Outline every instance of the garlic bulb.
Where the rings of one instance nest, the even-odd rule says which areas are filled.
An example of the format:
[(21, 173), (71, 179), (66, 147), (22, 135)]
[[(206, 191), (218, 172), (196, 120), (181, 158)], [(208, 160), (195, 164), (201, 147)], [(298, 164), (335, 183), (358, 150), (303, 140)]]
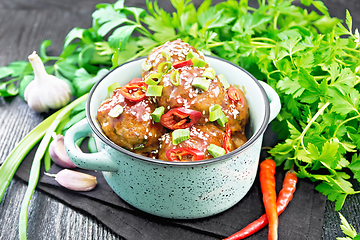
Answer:
[(75, 168), (76, 166), (70, 159), (67, 154), (65, 149), (64, 142), (64, 136), (60, 134), (56, 136), (56, 133), (53, 133), (53, 138), (54, 140), (50, 143), (49, 150), (48, 149), (51, 158), (55, 163), (56, 164), (62, 167), (67, 168)]
[(97, 182), (96, 177), (92, 176), (92, 175), (67, 169), (63, 169), (56, 174), (52, 174), (46, 173), (44, 174), (51, 177), (55, 177), (55, 180), (62, 186), (71, 190), (78, 191), (89, 191), (95, 188), (97, 184)]
[(28, 104), (30, 108), (37, 112), (45, 112), (51, 109), (57, 109), (66, 105), (70, 101), (71, 93), (70, 88), (67, 83), (60, 79), (54, 76), (47, 73), (45, 69), (44, 65), (39, 56), (34, 51), (28, 58), (33, 68), (34, 74), (35, 76), (33, 81), (29, 83), (24, 92), (24, 97)]

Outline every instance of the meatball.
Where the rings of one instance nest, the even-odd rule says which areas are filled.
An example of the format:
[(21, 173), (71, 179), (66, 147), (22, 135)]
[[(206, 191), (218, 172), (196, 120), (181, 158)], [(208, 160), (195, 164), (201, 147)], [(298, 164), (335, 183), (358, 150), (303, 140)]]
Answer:
[(151, 66), (151, 68), (150, 69), (146, 71), (142, 71), (142, 76), (145, 80), (150, 74), (157, 72), (158, 65), (164, 62), (169, 61), (164, 57), (162, 52), (165, 51), (169, 53), (171, 63), (172, 62), (174, 62), (186, 60), (186, 58), (187, 54), (191, 51), (199, 56), (200, 59), (205, 60), (204, 55), (200, 52), (199, 52), (193, 47), (187, 43), (183, 42), (181, 39), (179, 39), (169, 42), (167, 42), (164, 44), (156, 48), (150, 53), (145, 61), (147, 65)]
[(158, 98), (158, 103), (160, 106), (164, 106), (166, 110), (170, 110), (170, 109), (183, 106), (183, 107), (188, 108), (201, 112), (203, 116), (200, 120), (200, 124), (205, 124), (208, 120), (209, 111), (209, 107), (214, 104), (221, 104), (226, 94), (226, 90), (225, 89), (220, 81), (217, 76), (212, 80), (208, 80), (210, 81), (210, 85), (207, 91), (204, 91), (198, 88), (192, 86), (192, 82), (195, 77), (200, 77), (204, 71), (204, 68), (190, 67), (184, 67), (177, 69), (179, 72), (179, 86), (174, 86), (170, 81), (170, 76), (173, 70), (164, 76), (160, 84), (163, 85), (163, 89), (162, 96)]
[[(220, 130), (215, 124), (209, 123), (205, 125), (195, 125), (190, 128), (190, 139), (184, 141), (177, 145), (172, 145), (172, 136), (171, 132), (166, 134), (161, 137), (161, 141), (158, 158), (162, 160), (169, 161), (166, 157), (166, 151), (170, 149), (189, 147), (197, 149), (205, 153), (205, 159), (213, 158), (211, 154), (207, 151), (207, 147), (211, 144), (214, 144), (218, 146), (222, 146), (225, 134), (222, 130)], [(234, 150), (234, 143), (233, 145), (231, 150)]]
[[(152, 152), (157, 151), (159, 144), (158, 138), (165, 133), (165, 128), (160, 123), (156, 123), (152, 121), (151, 113), (155, 110), (156, 104), (150, 99), (145, 99), (139, 102), (132, 102), (124, 98), (120, 93), (120, 88), (115, 90), (111, 98), (108, 99), (103, 102), (97, 112), (97, 119), (100, 124), (105, 135), (116, 144), (129, 150), (147, 156), (153, 156)], [(108, 115), (109, 111), (117, 105), (122, 106), (124, 111), (117, 117), (112, 117)]]
[[(246, 124), (248, 123), (249, 117), (249, 113), (248, 106), (244, 93), (239, 89), (233, 86), (231, 86), (231, 88), (236, 88), (237, 91), (241, 99), (240, 101), (234, 101), (230, 99), (228, 94), (225, 94), (223, 101), (222, 99), (221, 107), (228, 120), (230, 128), (232, 132), (240, 132), (244, 133)], [(229, 91), (230, 88), (227, 90)]]
[(247, 139), (246, 135), (242, 132), (234, 132), (236, 133), (232, 133), (231, 138), (232, 142), (234, 146), (234, 149), (236, 149), (242, 146), (242, 145), (246, 143)]

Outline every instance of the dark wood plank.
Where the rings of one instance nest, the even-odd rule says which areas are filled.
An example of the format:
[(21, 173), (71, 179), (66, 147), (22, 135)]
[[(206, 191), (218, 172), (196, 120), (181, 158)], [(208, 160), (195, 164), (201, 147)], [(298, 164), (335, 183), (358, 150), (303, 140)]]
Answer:
[[(95, 10), (95, 5), (105, 1), (97, 0), (0, 0), (0, 66), (6, 65), (13, 61), (20, 60), (26, 60), (28, 55), (34, 50), (38, 49), (40, 43), (46, 39), (51, 39), (54, 43), (49, 49), (51, 54), (55, 55), (60, 53), (65, 36), (74, 27), (87, 28), (91, 26), (91, 13)], [(36, 191), (30, 205), (28, 228), (28, 239), (121, 239), (107, 228), (90, 216), (77, 211), (39, 191)], [(0, 98), (0, 162), (1, 164), (19, 141), (39, 123), (43, 120), (43, 115), (35, 113), (29, 109), (24, 101), (18, 97), (9, 103)], [(10, 185), (0, 205), (0, 239), (18, 239), (18, 220), (22, 198), (26, 189), (26, 184), (18, 180), (13, 180)], [(349, 9), (353, 15), (354, 27), (360, 27), (360, 16), (356, 13), (360, 8), (360, 0), (326, 0), (325, 3), (329, 8), (331, 15), (345, 19), (345, 9)], [(331, 239), (330, 231), (339, 230), (339, 222), (331, 222), (325, 228), (324, 239)], [(146, 0), (127, 0), (125, 5), (143, 7)], [(169, 0), (158, 2), (168, 12), (173, 10)], [(332, 218), (336, 215), (330, 202), (327, 211)], [(199, 6), (202, 1), (194, 1), (195, 5)], [(299, 4), (301, 0), (295, 0), (294, 3)], [(106, 1), (112, 3), (116, 0)], [(221, 1), (217, 0), (213, 4)]]

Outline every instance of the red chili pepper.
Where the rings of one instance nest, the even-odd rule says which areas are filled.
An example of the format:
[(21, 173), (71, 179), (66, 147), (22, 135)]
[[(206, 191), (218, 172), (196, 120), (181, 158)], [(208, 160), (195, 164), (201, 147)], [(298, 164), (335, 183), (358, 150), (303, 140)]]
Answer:
[(244, 102), (243, 99), (243, 94), (240, 93), (240, 90), (232, 86), (228, 89), (228, 97), (233, 101), (239, 101)]
[(197, 123), (200, 119), (202, 115), (200, 112), (182, 107), (178, 107), (171, 110), (165, 114), (161, 116), (161, 124), (165, 127), (173, 130), (178, 129), (182, 129), (187, 128)]
[(143, 82), (144, 80), (141, 78), (133, 78), (129, 83)]
[(231, 150), (231, 130), (229, 124), (230, 123), (226, 123), (226, 131), (223, 142), (223, 148), (225, 149), (226, 153), (229, 153)]
[(122, 95), (127, 99), (134, 102), (138, 102), (146, 98), (146, 92), (148, 85), (146, 84), (142, 81), (135, 80), (133, 79), (127, 84), (123, 86), (120, 90), (120, 94)]
[(188, 147), (183, 147), (185, 148), (170, 149), (166, 151), (166, 157), (167, 157), (169, 161), (195, 161), (204, 160), (205, 156), (205, 153), (197, 149)]
[(186, 60), (180, 61), (177, 62), (174, 62), (172, 65), (173, 68), (180, 68), (186, 66), (192, 66), (193, 64), (192, 60), (190, 59)]
[[(288, 171), (285, 176), (283, 183), (282, 188), (277, 199), (276, 206), (277, 204), (277, 215), (279, 215), (284, 211), (288, 204), (292, 199), (293, 198), (293, 194), (296, 190), (297, 178), (296, 174), (290, 171)], [(238, 240), (243, 239), (253, 234), (258, 231), (264, 227), (268, 224), (268, 219), (266, 214), (263, 214), (260, 218), (251, 223), (241, 230), (225, 239), (223, 240)]]
[(275, 170), (276, 166), (275, 162), (271, 159), (267, 159), (260, 163), (260, 172), (259, 176), (260, 180), (260, 184), (263, 196), (263, 201), (266, 213), (269, 223), (269, 227), (268, 240), (278, 240), (278, 219), (276, 202), (275, 177)]

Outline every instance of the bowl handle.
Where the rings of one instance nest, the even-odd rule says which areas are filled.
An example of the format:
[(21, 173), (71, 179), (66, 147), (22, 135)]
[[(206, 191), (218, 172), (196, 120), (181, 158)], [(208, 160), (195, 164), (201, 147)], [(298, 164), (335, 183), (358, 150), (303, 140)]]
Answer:
[(92, 170), (108, 171), (112, 171), (114, 172), (118, 171), (118, 165), (111, 160), (109, 154), (105, 150), (95, 153), (84, 153), (77, 147), (76, 142), (79, 139), (83, 137), (88, 137), (92, 135), (91, 129), (86, 119), (84, 119), (72, 126), (66, 133), (64, 139), (65, 148), (69, 157), (74, 164), (81, 168)]
[(269, 85), (266, 83), (262, 81), (259, 81), (266, 93), (268, 97), (270, 106), (270, 115), (269, 122), (271, 122), (278, 114), (280, 112), (281, 106), (280, 98), (279, 97), (275, 90)]

